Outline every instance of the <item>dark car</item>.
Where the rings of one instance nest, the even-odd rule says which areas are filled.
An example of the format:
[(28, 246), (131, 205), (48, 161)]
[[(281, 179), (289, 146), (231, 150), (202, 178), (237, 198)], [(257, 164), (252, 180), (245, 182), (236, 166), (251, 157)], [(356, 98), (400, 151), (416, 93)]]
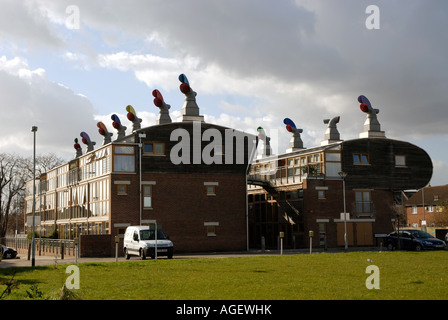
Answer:
[[(389, 250), (393, 250), (398, 248), (406, 250), (414, 250), (419, 251), (423, 249), (446, 249), (446, 243), (443, 241), (432, 236), (426, 232), (420, 230), (408, 229), (403, 229), (405, 230), (395, 231), (391, 233), (386, 237), (385, 244)], [(400, 246), (398, 246), (398, 241), (400, 241)]]
[(1, 246), (0, 251), (1, 254), (3, 259), (12, 259), (16, 258), (17, 254), (17, 252), (15, 249), (11, 248), (8, 247), (4, 245), (0, 245)]

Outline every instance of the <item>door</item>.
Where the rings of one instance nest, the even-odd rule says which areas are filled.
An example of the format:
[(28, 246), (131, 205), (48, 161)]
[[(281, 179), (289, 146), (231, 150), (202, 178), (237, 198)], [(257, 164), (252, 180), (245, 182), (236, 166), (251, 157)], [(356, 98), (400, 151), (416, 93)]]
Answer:
[(139, 237), (138, 230), (135, 230), (133, 235), (132, 238), (130, 248), (133, 251), (138, 253), (139, 249)]
[(357, 234), (356, 236), (357, 240), (357, 245), (360, 246), (369, 246), (373, 245), (373, 240), (372, 223), (370, 222), (362, 222), (356, 224), (356, 228)]
[[(337, 242), (338, 246), (345, 246), (344, 234), (345, 232), (344, 222), (338, 222), (337, 225)], [(353, 246), (354, 242), (353, 231), (353, 223), (349, 222), (346, 223), (347, 227), (347, 242), (349, 246)]]
[(401, 232), (400, 237), (401, 245), (401, 249), (407, 250), (411, 250), (414, 249), (415, 245), (413, 241), (413, 239), (410, 233), (405, 231), (403, 232)]

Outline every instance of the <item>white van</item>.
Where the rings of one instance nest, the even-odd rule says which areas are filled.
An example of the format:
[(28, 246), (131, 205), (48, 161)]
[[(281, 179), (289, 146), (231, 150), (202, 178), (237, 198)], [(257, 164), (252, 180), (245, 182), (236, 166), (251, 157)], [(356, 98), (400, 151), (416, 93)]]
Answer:
[[(132, 255), (140, 256), (143, 261), (148, 256), (154, 259), (155, 255), (155, 233), (153, 229), (151, 230), (149, 226), (129, 226), (126, 230), (124, 240), (124, 254), (127, 260)], [(166, 256), (170, 259), (173, 257), (174, 247), (172, 242), (167, 238), (160, 228), (157, 233), (157, 256)]]

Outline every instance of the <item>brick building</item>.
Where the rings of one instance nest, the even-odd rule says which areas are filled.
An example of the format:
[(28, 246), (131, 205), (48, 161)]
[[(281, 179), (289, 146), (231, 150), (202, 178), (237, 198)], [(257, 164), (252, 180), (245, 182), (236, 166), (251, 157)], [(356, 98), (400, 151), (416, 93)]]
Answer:
[[(268, 138), (260, 128), (258, 137), (243, 132), (213, 124), (205, 123), (196, 103), (196, 94), (190, 87), (187, 80), (181, 76), (181, 90), (185, 95), (181, 120), (172, 122), (168, 111), (170, 107), (156, 89), (153, 93), (155, 105), (161, 109), (156, 125), (144, 128), (132, 107), (128, 106), (128, 117), (133, 126), (131, 134), (126, 135), (124, 126), (116, 115), (112, 116), (113, 126), (117, 131), (117, 139), (111, 142), (112, 135), (102, 123), (98, 124), (100, 134), (104, 136), (103, 145), (94, 150), (94, 144), (85, 132), (81, 133), (83, 143), (87, 145), (87, 150), (83, 155), (80, 144), (75, 144), (76, 156), (73, 160), (49, 171), (37, 179), (36, 212), (41, 218), (40, 231), (46, 235), (57, 229), (60, 238), (68, 239), (81, 238), (81, 251), (86, 255), (113, 255), (115, 236), (122, 236), (127, 225), (147, 224), (154, 219), (174, 243), (176, 251), (228, 251), (260, 248), (262, 236), (267, 248), (277, 248), (279, 232), (284, 232), (284, 248), (309, 247), (308, 231), (314, 231), (312, 246), (344, 246), (346, 232), (348, 245), (373, 245), (375, 234), (383, 234), (392, 231), (394, 215), (391, 207), (405, 189), (420, 189), (429, 182), (432, 174), (432, 162), (425, 151), (409, 143), (386, 138), (376, 118), (377, 110), (372, 108), (366, 97), (360, 98), (361, 110), (367, 114), (364, 129), (359, 139), (342, 141), (337, 130), (338, 117), (323, 121), (328, 125), (321, 146), (305, 148), (300, 137), (301, 132), (290, 119), (285, 119), (285, 124), (292, 135), (289, 149), (283, 154), (271, 155)], [(32, 181), (28, 181), (26, 192), (26, 216), (32, 213)], [(260, 153), (252, 163), (256, 150), (256, 141)], [(340, 175), (341, 171), (347, 174), (343, 179)]]
[(448, 199), (448, 185), (442, 185), (440, 186), (427, 186), (419, 190), (405, 202), (406, 214), (406, 222), (409, 227), (419, 228), (424, 227), (447, 227), (448, 225), (447, 210), (444, 204)]
[[(75, 140), (76, 158), (71, 161), (47, 172), (36, 181), (36, 214), (42, 218), (37, 230), (47, 235), (57, 229), (59, 238), (66, 239), (80, 238), (82, 255), (113, 255), (116, 235), (122, 237), (127, 225), (145, 225), (156, 219), (158, 224), (174, 243), (176, 252), (242, 250), (247, 249), (246, 188), (246, 176), (250, 155), (254, 153), (256, 137), (236, 130), (204, 122), (195, 99), (196, 93), (183, 82), (180, 89), (186, 96), (180, 121), (172, 122), (168, 111), (169, 107), (158, 90), (153, 91), (156, 106), (160, 108), (160, 114), (156, 125), (142, 128), (133, 108), (128, 106), (128, 118), (133, 124), (132, 134), (125, 135), (126, 128), (116, 115), (112, 116), (113, 126), (117, 131), (117, 140), (111, 141), (111, 134), (103, 123), (98, 124), (100, 134), (104, 136), (104, 144), (94, 150), (95, 144), (85, 132), (81, 132), (82, 142), (88, 146), (84, 155), (80, 145)], [(32, 215), (33, 192), (33, 180), (27, 182), (26, 197), (26, 215)]]
[(424, 150), (407, 142), (388, 139), (380, 128), (376, 115), (379, 111), (371, 107), (367, 99), (360, 96), (361, 110), (367, 114), (363, 132), (361, 132), (358, 139), (342, 141), (336, 126), (339, 121), (339, 116), (323, 122), (329, 124), (320, 147), (304, 148), (300, 137), (301, 129), (297, 129), (291, 119), (285, 119), (285, 123), (292, 136), (289, 148), (286, 153), (273, 156), (267, 151), (253, 163), (249, 177), (249, 195), (250, 247), (261, 247), (263, 239), (266, 248), (277, 248), (280, 231), (284, 234), (283, 245), (287, 248), (309, 247), (309, 231), (313, 231), (312, 246), (335, 247), (345, 245), (345, 233), (349, 246), (367, 246), (376, 244), (375, 236), (388, 233), (393, 230), (396, 213), (392, 208), (395, 203), (401, 203), (403, 190), (421, 188), (430, 181), (432, 174), (432, 161)]

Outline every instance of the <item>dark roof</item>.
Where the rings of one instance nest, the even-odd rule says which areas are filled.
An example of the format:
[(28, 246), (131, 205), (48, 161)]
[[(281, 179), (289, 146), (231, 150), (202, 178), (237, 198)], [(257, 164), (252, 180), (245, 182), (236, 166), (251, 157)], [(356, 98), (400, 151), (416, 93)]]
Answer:
[[(439, 201), (448, 200), (448, 185), (444, 185), (440, 186), (430, 186), (424, 188), (424, 205), (436, 205)], [(408, 199), (405, 204), (407, 206), (422, 205), (422, 189), (421, 189)]]

